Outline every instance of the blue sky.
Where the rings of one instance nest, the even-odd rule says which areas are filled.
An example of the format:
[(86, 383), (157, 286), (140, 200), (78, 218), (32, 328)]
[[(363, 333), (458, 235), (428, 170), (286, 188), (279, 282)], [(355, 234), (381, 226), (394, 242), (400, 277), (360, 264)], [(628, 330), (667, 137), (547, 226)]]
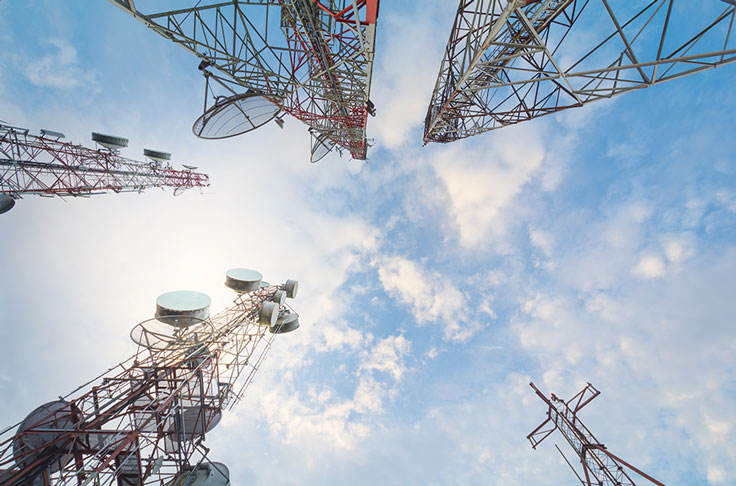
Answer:
[(421, 145), (422, 123), (457, 2), (383, 2), (380, 12), (372, 97), (379, 113), (367, 126), (376, 143), (365, 164), (332, 155), (315, 165), (308, 163), (309, 139), (305, 126), (290, 118), (282, 132), (275, 124), (227, 141), (199, 141), (190, 127), (201, 111), (204, 86), (194, 58), (107, 3), (0, 0), (0, 118), (16, 126), (63, 131), (73, 142), (90, 144), (90, 131), (126, 136), (131, 142), (124, 155), (140, 159), (143, 147), (171, 151), (175, 164), (194, 164), (211, 175), (212, 187), (177, 197), (162, 191), (61, 200), (26, 197), (0, 219), (0, 285), (1, 329), (0, 420), (8, 425), (134, 352), (128, 330), (152, 315), (157, 295), (183, 287), (209, 293), (216, 311), (227, 305), (232, 294), (222, 285), (225, 269), (242, 266), (259, 269), (270, 282), (299, 279), (300, 331), (279, 338), (245, 399), (208, 438), (213, 457), (228, 464), (234, 484), (558, 485), (575, 483), (550, 440), (534, 452), (524, 437), (544, 418), (544, 407), (528, 386), (529, 381), (566, 398), (590, 381), (603, 392), (581, 416), (606, 446), (667, 484), (736, 485), (734, 433), (736, 426), (736, 333), (733, 300), (736, 289), (736, 194), (733, 65), (448, 145)]

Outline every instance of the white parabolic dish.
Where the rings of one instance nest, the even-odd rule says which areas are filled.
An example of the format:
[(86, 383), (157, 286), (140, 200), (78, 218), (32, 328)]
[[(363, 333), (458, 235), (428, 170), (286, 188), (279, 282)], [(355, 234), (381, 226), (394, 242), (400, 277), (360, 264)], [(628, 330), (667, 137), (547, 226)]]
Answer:
[(209, 307), (211, 303), (210, 297), (203, 293), (195, 291), (183, 290), (164, 293), (156, 299), (156, 311), (155, 316), (159, 321), (176, 326), (184, 327), (205, 320), (209, 317)]
[(217, 462), (211, 463), (204, 463), (200, 465), (196, 472), (192, 471), (182, 471), (175, 479), (174, 486), (180, 486), (186, 485), (193, 486), (226, 486), (230, 485), (228, 468), (224, 464)]
[(261, 273), (254, 270), (242, 268), (235, 268), (227, 271), (225, 285), (230, 288), (238, 292), (244, 293), (253, 291), (259, 289), (263, 277)]
[(0, 215), (8, 211), (13, 208), (15, 204), (15, 200), (9, 196), (4, 194), (0, 194)]

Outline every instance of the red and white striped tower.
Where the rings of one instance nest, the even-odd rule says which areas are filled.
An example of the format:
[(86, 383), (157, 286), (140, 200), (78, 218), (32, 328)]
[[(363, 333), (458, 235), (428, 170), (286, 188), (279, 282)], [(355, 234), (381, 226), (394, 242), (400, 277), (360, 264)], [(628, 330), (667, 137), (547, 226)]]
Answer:
[(92, 139), (102, 146), (92, 149), (63, 140), (64, 134), (43, 129), (40, 135), (31, 135), (28, 130), (0, 124), (0, 213), (7, 211), (14, 205), (14, 201), (28, 195), (55, 196), (88, 196), (113, 192), (139, 192), (152, 187), (172, 187), (176, 194), (188, 188), (209, 186), (209, 178), (206, 174), (194, 172), (192, 167), (181, 170), (174, 170), (168, 162), (170, 154), (146, 149), (144, 153), (150, 160), (145, 163), (120, 156), (119, 148), (127, 146), (127, 139), (94, 133)]
[(286, 299), (295, 297), (298, 285), (293, 279), (277, 286), (262, 282), (258, 271), (234, 269), (227, 272), (226, 285), (238, 293), (232, 305), (214, 316), (209, 316), (209, 297), (199, 292), (187, 291), (170, 292), (158, 297), (155, 317), (138, 324), (130, 333), (138, 347), (135, 354), (65, 396), (38, 407), (20, 423), (6, 428), (0, 439), (0, 484), (9, 486), (92, 485), (96, 486), (191, 485), (223, 486), (229, 484), (227, 467), (209, 459), (204, 439), (219, 422), (223, 412), (241, 399), (277, 335), (291, 332), (299, 326), (298, 316), (286, 303)]

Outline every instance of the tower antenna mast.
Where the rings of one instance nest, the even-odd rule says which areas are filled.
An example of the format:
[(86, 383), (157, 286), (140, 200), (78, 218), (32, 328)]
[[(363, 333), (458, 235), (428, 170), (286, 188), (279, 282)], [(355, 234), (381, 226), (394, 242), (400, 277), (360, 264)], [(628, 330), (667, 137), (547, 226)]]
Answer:
[(703, 71), (736, 61), (736, 40), (732, 31), (736, 14), (736, 3), (732, 0), (712, 0), (695, 5), (684, 0), (652, 0), (644, 2), (613, 2), (609, 0), (461, 0), (457, 12), (425, 119), (424, 142), (450, 142), (517, 123)]
[[(331, 150), (335, 146), (349, 151), (354, 159), (366, 160), (368, 144), (366, 133), (367, 115), (375, 115), (375, 107), (369, 98), (374, 56), (376, 23), (380, 0), (310, 0), (198, 1), (194, 6), (173, 11), (142, 11), (138, 8), (145, 1), (108, 0), (165, 38), (183, 47), (201, 59), (200, 70), (233, 87), (225, 91), (194, 125), (195, 134), (203, 138), (222, 138), (242, 134), (275, 118), (281, 127), (282, 119), (276, 117), (280, 109), (307, 124), (313, 136), (312, 160), (327, 147)], [(211, 66), (217, 73), (206, 71)], [(233, 89), (241, 92), (232, 96)]]
[(118, 150), (128, 145), (128, 139), (95, 133), (91, 138), (101, 146), (93, 149), (63, 141), (64, 134), (42, 129), (40, 135), (31, 135), (29, 130), (0, 124), (0, 213), (10, 210), (16, 201), (26, 195), (57, 196), (87, 196), (113, 192), (141, 191), (153, 187), (172, 187), (176, 195), (189, 188), (209, 186), (209, 177), (205, 174), (193, 171), (194, 167), (187, 166), (182, 170), (174, 170), (168, 162), (171, 154), (147, 149), (143, 153), (149, 158), (148, 162), (132, 160), (121, 156)]
[(227, 467), (208, 458), (209, 450), (204, 444), (205, 436), (220, 422), (223, 412), (242, 398), (277, 335), (293, 331), (299, 327), (298, 315), (286, 303), (286, 298), (295, 298), (298, 286), (292, 279), (276, 286), (262, 282), (261, 273), (245, 269), (232, 269), (227, 272), (226, 285), (238, 293), (233, 304), (214, 316), (209, 316), (210, 297), (199, 292), (179, 291), (165, 293), (157, 299), (155, 317), (142, 322), (132, 329), (131, 337), (138, 347), (134, 355), (63, 397), (35, 408), (20, 424), (6, 428), (0, 436), (0, 483), (4, 486), (146, 486), (150, 485), (225, 486), (230, 483)]
[(661, 486), (665, 485), (612, 453), (601, 443), (594, 436), (576, 414), (601, 393), (590, 384), (566, 402), (552, 394), (549, 399), (532, 383), (530, 383), (536, 394), (548, 407), (546, 419), (527, 436), (534, 449), (546, 438), (558, 429), (579, 458), (583, 467), (584, 486), (637, 486), (629, 473), (634, 472), (646, 480), (650, 484)]

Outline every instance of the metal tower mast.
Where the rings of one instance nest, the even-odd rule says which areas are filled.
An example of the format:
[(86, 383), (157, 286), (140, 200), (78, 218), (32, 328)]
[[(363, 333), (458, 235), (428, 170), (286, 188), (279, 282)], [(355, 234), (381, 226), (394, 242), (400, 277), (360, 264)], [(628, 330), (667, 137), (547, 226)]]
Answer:
[(170, 292), (159, 297), (155, 317), (134, 326), (130, 336), (138, 346), (135, 354), (69, 394), (35, 409), (19, 424), (6, 428), (0, 438), (0, 482), (3, 486), (100, 485), (132, 486), (155, 485), (222, 486), (229, 484), (227, 468), (223, 464), (211, 462), (208, 457), (209, 449), (203, 445), (206, 434), (216, 426), (225, 410), (241, 399), (277, 335), (293, 331), (299, 326), (298, 317), (284, 301), (296, 296), (297, 282), (290, 280), (280, 285), (261, 284), (261, 275), (251, 270), (235, 269), (228, 271), (226, 285), (240, 293), (232, 305), (213, 317), (209, 317), (209, 297), (198, 292), (186, 291)]
[(603, 0), (461, 0), (425, 120), (424, 142), (450, 142), (604, 98), (647, 87), (732, 62), (736, 59), (736, 42), (731, 36), (736, 10), (734, 0), (710, 0), (696, 4), (679, 0), (643, 0), (620, 2)]
[(166, 161), (171, 155), (150, 150), (143, 151), (152, 161), (142, 162), (128, 159), (119, 155), (117, 148), (126, 146), (128, 140), (94, 133), (92, 139), (103, 145), (103, 148), (93, 149), (63, 141), (63, 134), (42, 129), (41, 135), (31, 135), (28, 130), (0, 124), (0, 197), (7, 201), (11, 198), (16, 199), (29, 194), (67, 196), (86, 196), (111, 192), (141, 191), (150, 187), (172, 187), (179, 191), (189, 188), (210, 186), (208, 175), (195, 172), (190, 168), (174, 171)]
[(590, 383), (576, 395), (566, 402), (552, 394), (549, 400), (533, 383), (529, 383), (537, 395), (548, 405), (547, 418), (532, 432), (527, 437), (534, 448), (556, 430), (559, 430), (578, 456), (583, 467), (584, 479), (580, 477), (570, 463), (568, 463), (578, 477), (585, 486), (636, 486), (627, 470), (635, 472), (649, 483), (661, 486), (665, 485), (610, 452), (603, 444), (599, 442), (577, 416), (577, 412), (600, 394)]
[[(143, 13), (132, 0), (109, 0), (162, 36), (180, 45), (219, 71), (223, 81), (249, 93), (261, 95), (281, 109), (305, 123), (319, 140), (313, 151), (328, 140), (330, 149), (334, 144), (349, 151), (354, 159), (365, 160), (367, 151), (366, 128), (367, 114), (375, 114), (373, 103), (369, 100), (379, 0), (269, 0), (197, 2), (195, 6), (172, 11)], [(216, 104), (237, 102), (237, 96), (217, 100)], [(257, 115), (241, 107), (241, 112), (246, 119)]]

